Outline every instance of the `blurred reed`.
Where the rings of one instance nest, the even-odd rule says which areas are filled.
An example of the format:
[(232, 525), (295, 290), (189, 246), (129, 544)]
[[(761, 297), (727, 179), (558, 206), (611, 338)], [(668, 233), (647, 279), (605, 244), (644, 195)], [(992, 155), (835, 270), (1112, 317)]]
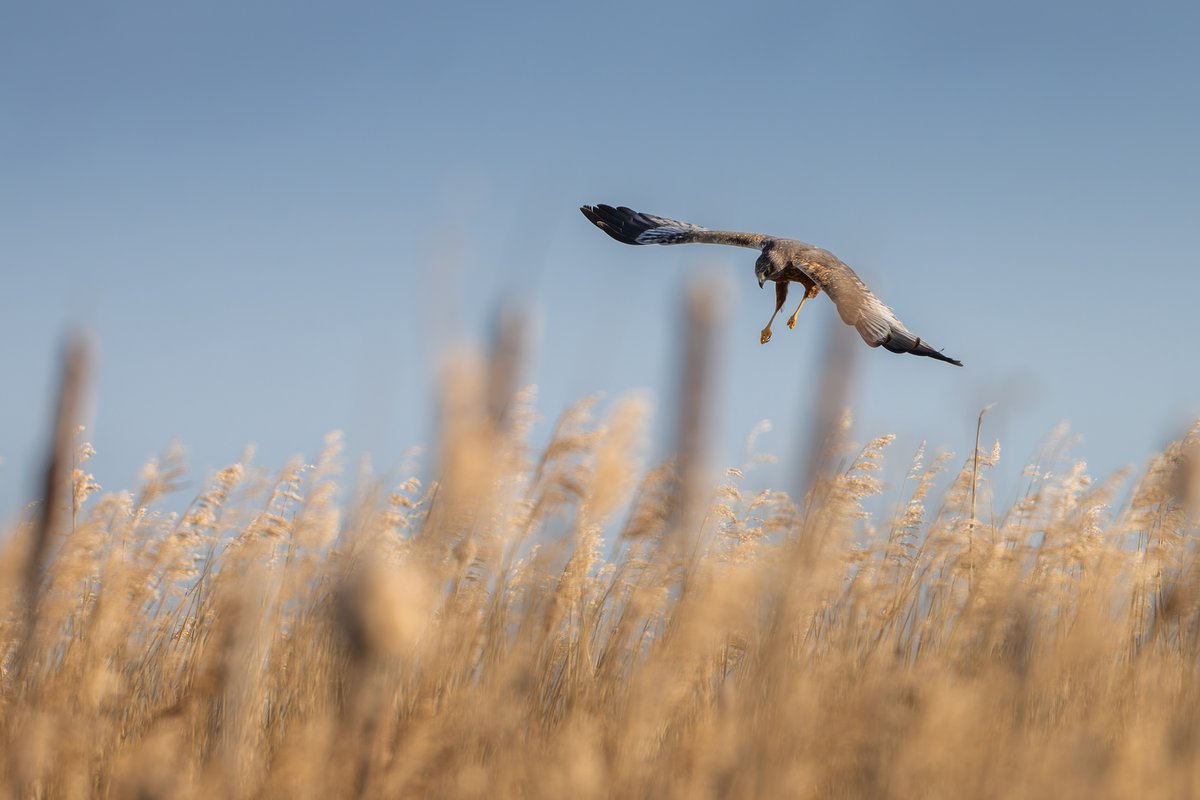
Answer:
[[(851, 449), (841, 423), (853, 386), (835, 338), (820, 386), (814, 435), (798, 493), (750, 490), (736, 468), (715, 483), (705, 469), (717, 337), (715, 299), (702, 291), (690, 297), (678, 405), (664, 424), (676, 430), (676, 457), (646, 465), (646, 436), (654, 423), (640, 398), (619, 399), (603, 410), (590, 398), (563, 412), (546, 447), (531, 448), (532, 392), (519, 386), (525, 330), (518, 317), (502, 320), (489, 359), (458, 357), (446, 363), (431, 481), (409, 476), (392, 486), (367, 478), (348, 488), (340, 478), (340, 438), (331, 435), (314, 465), (296, 461), (272, 475), (244, 458), (211, 476), (184, 511), (170, 511), (183, 473), (174, 453), (149, 463), (136, 490), (103, 493), (72, 460), (90, 451), (74, 434), (87, 360), (83, 350), (69, 349), (41, 501), (0, 552), (0, 797), (604, 797), (1177, 798), (1200, 792), (1200, 573), (1195, 534), (1197, 427), (1163, 451), (1125, 492), (1124, 476), (1094, 482), (1081, 462), (1055, 474), (1042, 466), (1012, 509), (980, 521), (1000, 449), (980, 446), (948, 476), (949, 454), (915, 453), (899, 505), (887, 516), (867, 513), (890, 436)], [(67, 497), (79, 511), (67, 525)]]

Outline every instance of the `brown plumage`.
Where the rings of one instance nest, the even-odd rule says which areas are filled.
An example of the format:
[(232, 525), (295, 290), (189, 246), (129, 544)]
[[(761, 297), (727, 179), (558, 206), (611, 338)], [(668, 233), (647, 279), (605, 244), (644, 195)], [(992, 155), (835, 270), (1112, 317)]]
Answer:
[(579, 209), (591, 222), (614, 239), (630, 245), (702, 243), (729, 245), (761, 250), (754, 269), (761, 287), (767, 280), (776, 282), (776, 312), (761, 333), (760, 341), (765, 344), (771, 337), (771, 324), (786, 300), (788, 284), (796, 281), (804, 286), (805, 294), (787, 326), (794, 327), (797, 315), (806, 300), (824, 291), (834, 303), (842, 320), (856, 329), (867, 344), (897, 353), (910, 353), (962, 366), (961, 362), (942, 354), (909, 331), (889, 308), (874, 295), (851, 268), (828, 251), (800, 241), (757, 234), (707, 229), (687, 223), (602, 204)]

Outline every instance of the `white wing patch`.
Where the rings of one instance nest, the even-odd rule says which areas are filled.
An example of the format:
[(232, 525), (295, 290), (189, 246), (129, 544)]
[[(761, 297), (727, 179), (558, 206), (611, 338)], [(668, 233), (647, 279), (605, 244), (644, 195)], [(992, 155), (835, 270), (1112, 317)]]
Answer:
[(636, 240), (639, 244), (669, 244), (689, 238), (690, 233), (695, 233), (695, 229), (680, 228), (665, 226), (647, 230), (638, 236)]
[(865, 342), (872, 346), (878, 346), (886, 342), (894, 332), (908, 333), (891, 310), (871, 294), (862, 309), (858, 320), (853, 323)]
[(648, 229), (636, 237), (636, 241), (640, 244), (670, 244), (688, 241), (694, 233), (708, 232), (707, 228), (675, 220), (655, 216), (647, 214), (641, 216), (658, 223), (658, 227)]

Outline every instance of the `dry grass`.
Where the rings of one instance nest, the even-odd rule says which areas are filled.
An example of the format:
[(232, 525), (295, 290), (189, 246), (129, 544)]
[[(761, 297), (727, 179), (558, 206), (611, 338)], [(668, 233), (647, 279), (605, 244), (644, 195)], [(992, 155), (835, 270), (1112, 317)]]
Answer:
[[(1187, 797), (1200, 788), (1200, 573), (1189, 505), (1199, 431), (1167, 449), (1126, 493), (1120, 480), (1092, 484), (1079, 467), (1057, 476), (1034, 470), (1025, 496), (998, 519), (974, 520), (970, 510), (985, 507), (992, 450), (967, 457), (952, 475), (946, 458), (914, 458), (903, 503), (888, 520), (865, 514), (888, 437), (832, 462), (801, 503), (779, 492), (744, 492), (738, 470), (713, 492), (694, 465), (643, 465), (647, 410), (636, 400), (618, 402), (600, 419), (586, 401), (565, 414), (542, 452), (527, 447), (530, 397), (497, 403), (496, 390), (513, 382), (494, 368), (461, 364), (448, 371), (434, 484), (410, 479), (390, 489), (362, 480), (354, 496), (339, 495), (336, 436), (313, 467), (296, 462), (271, 479), (245, 461), (217, 473), (182, 514), (164, 513), (181, 474), (172, 457), (151, 465), (137, 491), (99, 495), (80, 465), (67, 479), (61, 449), (46, 478), (74, 486), (8, 538), (0, 567), (0, 794), (11, 797), (1032, 797)], [(702, 429), (703, 410), (683, 410), (682, 438)]]

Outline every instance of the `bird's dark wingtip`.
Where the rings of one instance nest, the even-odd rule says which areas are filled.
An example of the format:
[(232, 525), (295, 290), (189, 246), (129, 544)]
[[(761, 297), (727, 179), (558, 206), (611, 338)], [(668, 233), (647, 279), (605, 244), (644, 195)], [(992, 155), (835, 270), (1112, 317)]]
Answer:
[(604, 204), (597, 204), (593, 206), (581, 206), (580, 210), (589, 221), (612, 238), (623, 243), (634, 245), (640, 244), (636, 238), (638, 234), (645, 231), (650, 225), (644, 224), (637, 213), (625, 207), (614, 207)]
[(945, 355), (943, 351), (935, 349), (917, 337), (911, 348), (904, 348), (916, 355), (928, 357), (954, 365), (959, 367), (963, 366), (962, 362), (949, 356)]
[(945, 362), (960, 367), (964, 366), (962, 362), (943, 354), (943, 352), (932, 348), (919, 337), (915, 337), (906, 331), (897, 331), (893, 330), (886, 340), (881, 343), (884, 348), (895, 353), (906, 353), (918, 356), (926, 357)]
[(950, 357), (945, 355), (940, 351), (934, 350), (926, 346), (912, 351), (914, 355), (919, 355), (928, 357), (951, 364), (958, 367), (962, 367), (963, 363), (959, 360)]
[(939, 351), (934, 351), (931, 353), (922, 353), (922, 354), (953, 365), (959, 367), (963, 367), (963, 363), (959, 360), (945, 355)]

